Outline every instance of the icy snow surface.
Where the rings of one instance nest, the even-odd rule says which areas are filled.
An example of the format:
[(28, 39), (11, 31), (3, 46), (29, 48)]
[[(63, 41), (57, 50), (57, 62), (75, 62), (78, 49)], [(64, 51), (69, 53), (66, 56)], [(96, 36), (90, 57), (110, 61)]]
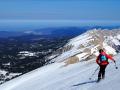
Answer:
[[(93, 80), (89, 80), (89, 78), (92, 74), (94, 71), (98, 66), (94, 61), (94, 58), (93, 60), (81, 62), (64, 67), (64, 63), (54, 63), (43, 67), (35, 70), (24, 75), (7, 82), (6, 83), (1, 85), (0, 88), (0, 90), (119, 90), (120, 86), (120, 77), (119, 79), (120, 73), (120, 69), (116, 69), (115, 68), (114, 63), (110, 63), (107, 68), (106, 71), (106, 78), (99, 83), (94, 82), (97, 78), (97, 76), (98, 70), (95, 74), (92, 79)], [(118, 55), (114, 57), (116, 59), (118, 67), (119, 68), (120, 62), (120, 54), (118, 54)]]

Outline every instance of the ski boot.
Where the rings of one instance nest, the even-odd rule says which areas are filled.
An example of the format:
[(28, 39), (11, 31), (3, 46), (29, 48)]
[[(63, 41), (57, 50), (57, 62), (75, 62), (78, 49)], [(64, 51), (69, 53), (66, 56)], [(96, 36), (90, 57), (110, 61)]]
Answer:
[(97, 83), (100, 82), (101, 78), (102, 77), (98, 77)]

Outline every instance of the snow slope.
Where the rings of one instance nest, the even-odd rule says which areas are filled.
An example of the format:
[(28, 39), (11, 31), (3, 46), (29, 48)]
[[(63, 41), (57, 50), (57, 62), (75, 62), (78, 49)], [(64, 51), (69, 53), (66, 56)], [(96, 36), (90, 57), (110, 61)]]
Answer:
[[(114, 64), (115, 63), (110, 63), (106, 70), (106, 78), (99, 83), (95, 83), (97, 76), (98, 70), (95, 74), (92, 79), (93, 80), (89, 80), (89, 79), (94, 71), (98, 66), (95, 62), (95, 55), (98, 55), (98, 49), (100, 48), (104, 48), (108, 54), (117, 55), (114, 57), (117, 61), (117, 64), (119, 68), (120, 62), (120, 54), (118, 54), (116, 53), (116, 49), (119, 50), (120, 46), (119, 47), (120, 39), (120, 31), (116, 31), (117, 33), (110, 31), (104, 31), (92, 30), (94, 31), (89, 31), (72, 39), (65, 45), (64, 50), (60, 55), (52, 60), (52, 63), (54, 60), (54, 63), (44, 66), (33, 71), (23, 75), (19, 77), (0, 85), (0, 90), (102, 90), (119, 90), (120, 86), (120, 80), (119, 75), (120, 77), (120, 71), (118, 68), (116, 71)], [(70, 62), (76, 59), (76, 56), (79, 60), (79, 62), (72, 63), (68, 63), (66, 66), (66, 61), (67, 61), (69, 57)], [(67, 48), (72, 47), (69, 49)]]
[[(95, 60), (91, 60), (89, 61), (80, 62), (78, 63), (69, 65), (69, 66), (64, 67), (64, 63), (54, 63), (43, 67), (35, 70), (24, 75), (14, 79), (10, 81), (5, 83), (5, 84), (0, 85), (0, 90), (102, 90), (119, 90), (120, 86), (120, 77), (119, 79), (120, 73), (120, 69), (115, 69), (114, 63), (110, 63), (106, 70), (106, 78), (99, 83), (96, 83), (93, 81), (97, 79), (97, 76), (98, 70), (95, 74), (92, 79), (93, 80), (89, 80), (89, 78), (97, 67), (98, 67), (94, 61)], [(117, 60), (117, 64), (119, 67), (120, 63), (120, 54), (119, 54), (114, 58)]]

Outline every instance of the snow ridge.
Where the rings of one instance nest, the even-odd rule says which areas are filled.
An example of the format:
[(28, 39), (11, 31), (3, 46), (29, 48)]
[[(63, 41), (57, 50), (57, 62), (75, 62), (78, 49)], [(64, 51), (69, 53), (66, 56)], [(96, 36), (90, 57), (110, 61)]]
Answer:
[[(114, 31), (110, 30), (92, 29), (94, 30), (90, 30), (85, 33), (74, 38), (70, 40), (69, 41), (63, 48), (62, 52), (61, 53), (63, 54), (58, 55), (58, 57), (53, 59), (52, 62), (59, 62), (66, 61), (69, 59), (67, 58), (73, 57), (77, 57), (79, 61), (84, 60), (80, 58), (81, 57), (79, 56), (84, 54), (84, 58), (85, 57), (87, 57), (83, 59), (85, 60), (89, 60), (87, 59), (90, 58), (97, 56), (99, 54), (98, 51), (98, 50), (102, 48), (109, 54), (114, 55), (118, 54), (116, 53), (119, 52), (120, 48), (120, 31), (119, 29)], [(87, 53), (85, 54), (83, 53)]]

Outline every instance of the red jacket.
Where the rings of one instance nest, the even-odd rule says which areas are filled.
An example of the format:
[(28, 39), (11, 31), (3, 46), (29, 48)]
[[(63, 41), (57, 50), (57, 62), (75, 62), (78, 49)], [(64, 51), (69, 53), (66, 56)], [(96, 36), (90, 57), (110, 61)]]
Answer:
[(112, 58), (113, 57), (109, 55), (104, 52), (101, 52), (97, 58), (96, 61), (97, 64), (102, 65), (106, 65), (110, 63), (108, 61), (104, 61), (100, 62), (99, 58), (101, 53), (103, 55), (104, 55), (109, 59), (113, 61), (115, 60)]

